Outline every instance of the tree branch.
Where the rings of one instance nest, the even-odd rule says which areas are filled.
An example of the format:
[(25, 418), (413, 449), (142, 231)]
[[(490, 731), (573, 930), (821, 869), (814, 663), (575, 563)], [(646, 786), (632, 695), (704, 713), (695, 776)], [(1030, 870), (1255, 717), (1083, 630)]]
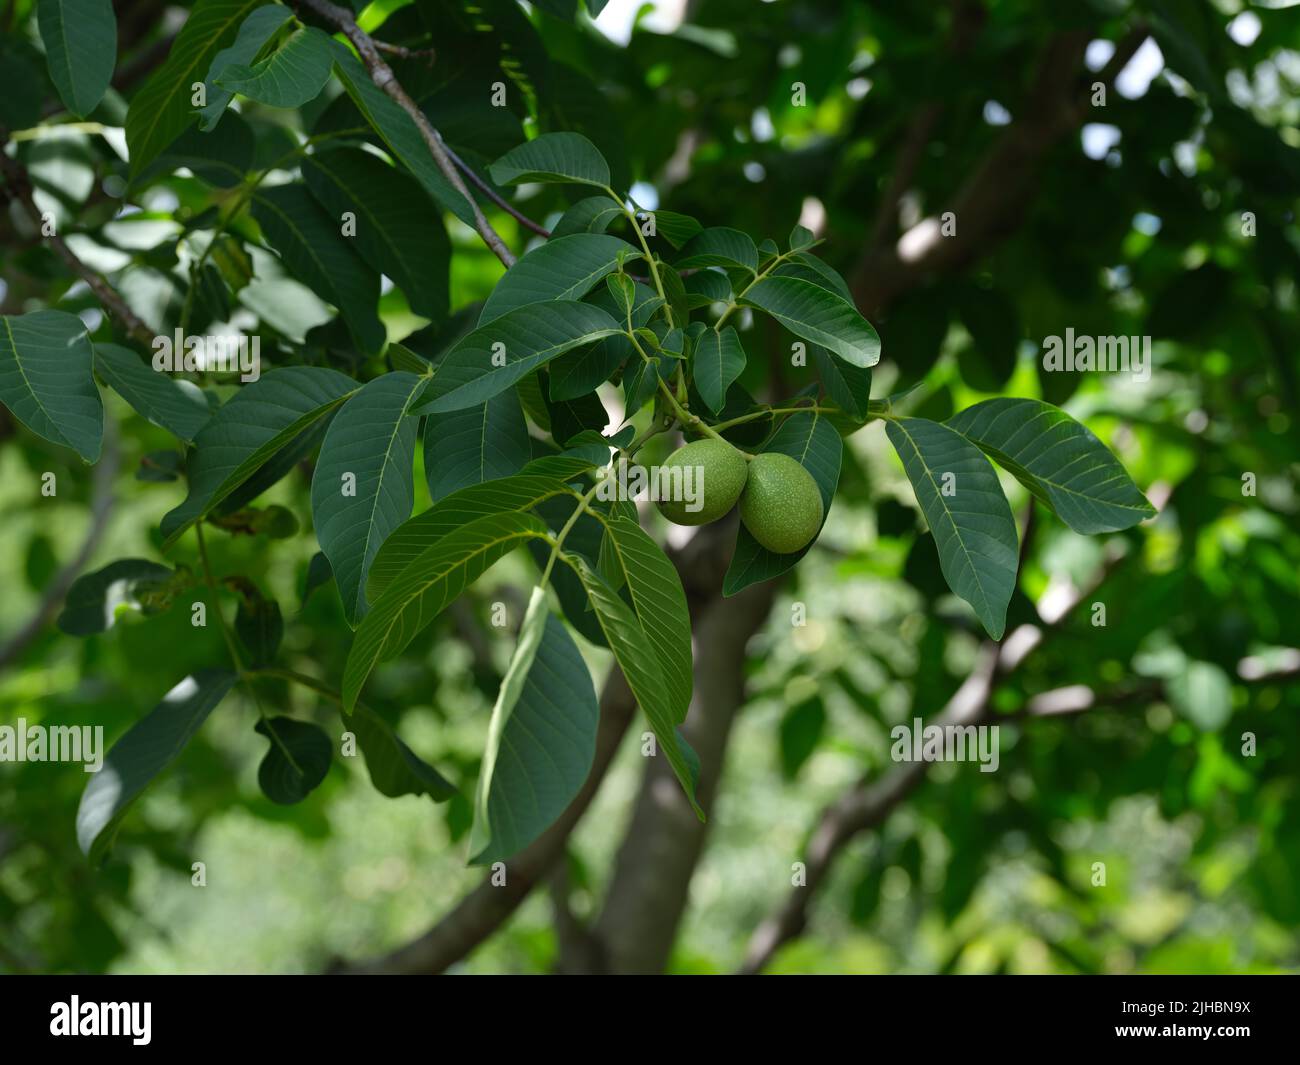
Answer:
[(376, 42), (358, 26), (351, 11), (326, 0), (295, 0), (300, 4), (339, 28), (357, 50), (375, 85), (389, 95), (413, 120), (437, 166), (453, 187), (467, 199), (473, 213), (475, 230), (502, 263), (508, 268), (515, 262), (515, 257), (482, 213), (478, 204), (466, 186), (443, 141), (424, 113), (401, 86), (391, 68), (381, 56)]
[[(106, 311), (114, 316), (129, 335), (147, 346), (152, 344), (154, 333), (131, 309), (104, 277), (86, 265), (56, 233), (43, 237), (76, 275), (87, 284)], [(4, 175), (6, 189), (15, 201), (21, 205), (39, 233), (43, 224), (42, 214), (33, 198), (30, 177), (25, 167), (15, 158), (11, 158), (4, 149), (8, 139), (8, 131), (0, 128), (0, 173)]]
[(54, 576), (46, 587), (36, 610), (26, 623), (0, 648), (0, 671), (16, 660), (33, 640), (37, 638), (64, 599), (68, 591), (102, 539), (114, 502), (113, 483), (121, 464), (114, 422), (105, 418), (102, 454), (94, 468), (89, 527), (77, 552)]
[[(859, 308), (870, 316), (932, 274), (962, 268), (985, 251), (990, 241), (1012, 228), (1029, 199), (1028, 192), (1046, 155), (1064, 134), (1078, 127), (1089, 110), (1089, 91), (1081, 91), (1078, 75), (1090, 33), (1071, 30), (1050, 40), (1021, 115), (1010, 124), (946, 209), (956, 220), (955, 234), (944, 237), (936, 217), (927, 218), (892, 247), (868, 247), (850, 285)], [(1145, 24), (1138, 24), (1120, 42), (1109, 64), (1093, 79), (1109, 85), (1149, 35)]]
[[(857, 834), (882, 824), (894, 810), (928, 774), (929, 762), (910, 762), (899, 765), (877, 782), (865, 777), (823, 812), (808, 845), (805, 886), (794, 889), (776, 913), (764, 921), (752, 935), (740, 972), (750, 975), (761, 971), (778, 949), (803, 931), (815, 891), (824, 882), (836, 857)], [(1000, 680), (1015, 672), (1041, 643), (1045, 629), (1055, 629), (1114, 572), (1127, 555), (1112, 547), (1093, 579), (1082, 587), (1050, 588), (1038, 605), (1042, 626), (1022, 625), (998, 641), (986, 640), (980, 650), (975, 667), (942, 710), (934, 723), (941, 727), (979, 724), (992, 720), (992, 700)], [(1031, 541), (1032, 525), (1028, 524), (1021, 545), (1021, 568)]]

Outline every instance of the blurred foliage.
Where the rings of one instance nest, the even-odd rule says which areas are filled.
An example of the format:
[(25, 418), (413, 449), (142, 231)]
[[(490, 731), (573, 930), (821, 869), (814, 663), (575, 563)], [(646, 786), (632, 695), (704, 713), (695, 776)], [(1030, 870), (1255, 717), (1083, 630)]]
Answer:
[[(1003, 747), (999, 772), (942, 764), (878, 831), (851, 844), (816, 904), (811, 930), (772, 963), (785, 972), (1264, 972), (1300, 967), (1300, 692), (1295, 667), (1300, 550), (1296, 406), (1299, 345), (1300, 12), (1227, 0), (950, 3), (702, 0), (668, 33), (638, 25), (620, 46), (590, 24), (498, 3), (490, 31), (441, 0), (371, 5), (362, 23), (396, 43), (417, 18), (434, 17), (437, 63), (398, 62), (403, 81), (441, 90), (430, 109), (452, 143), (477, 167), (533, 129), (585, 132), (645, 203), (751, 231), (783, 235), (798, 218), (819, 219), (825, 258), (851, 278), (919, 110), (941, 103), (902, 209), (912, 222), (940, 211), (1023, 112), (1048, 39), (1084, 32), (1096, 67), (1138, 19), (1149, 19), (1159, 45), (1149, 85), (1121, 85), (1084, 121), (1115, 127), (1109, 150), (1084, 152), (1096, 135), (1070, 133), (1049, 151), (1014, 219), (967, 268), (935, 275), (882, 313), (878, 397), (916, 384), (908, 409), (937, 418), (992, 394), (1044, 397), (1088, 422), (1163, 507), (1159, 518), (1125, 534), (1090, 540), (1042, 520), (1021, 583), (1035, 602), (1066, 580), (1087, 587), (1116, 550), (1124, 559), (996, 692)], [(85, 777), (78, 766), (0, 763), (0, 969), (59, 971), (299, 971), (378, 952), (419, 933), (478, 878), (462, 864), (469, 803), (381, 798), (356, 768), (336, 766), (306, 803), (277, 808), (257, 791), (253, 705), (231, 702), (133, 814), (133, 830), (101, 871), (78, 853), (72, 824)], [(733, 969), (754, 926), (780, 902), (816, 814), (867, 770), (888, 770), (890, 726), (935, 713), (972, 668), (979, 639), (945, 593), (898, 462), (875, 428), (852, 437), (836, 503), (819, 546), (801, 565), (751, 649), (750, 690), (672, 964), (684, 973)], [(183, 174), (150, 188), (138, 213), (118, 218), (125, 167), (114, 146), (124, 100), (112, 90), (95, 115), (105, 132), (62, 131), (16, 142), (43, 198), (91, 265), (116, 272), (133, 309), (152, 325), (179, 299), (177, 240), (220, 196)], [(222, 660), (218, 629), (193, 630), (185, 599), (163, 614), (125, 616), (110, 631), (74, 642), (49, 627), (0, 678), (0, 722), (102, 723), (110, 743), (184, 672)], [(373, 706), (468, 795), (510, 638), (486, 623), (490, 601), (518, 599), (522, 560), (498, 568), (375, 680)], [(0, 633), (16, 631), (84, 533), (90, 472), (0, 414), (0, 511), (4, 512)], [(332, 672), (345, 656), (349, 631), (330, 585), (303, 601), (313, 542), (211, 534), (215, 569), (243, 573), (282, 605), (286, 660), (305, 673)], [(171, 439), (109, 398), (124, 457), (111, 526), (88, 569), (125, 556), (158, 557), (157, 519), (182, 497), (179, 484), (138, 474)], [(259, 252), (249, 229), (254, 279), (240, 297), (279, 361), (345, 358), (324, 331), (328, 311)], [(626, 749), (572, 842), (578, 913), (595, 909), (639, 778), (640, 758)], [(1147, 383), (1119, 375), (1041, 374), (1038, 345), (1069, 327), (1082, 334), (1153, 336), (1155, 370)], [(3, 309), (91, 309), (94, 298), (3, 221)], [(464, 967), (470, 971), (545, 971), (556, 953), (547, 899), (539, 895)], [(452, 311), (485, 297), (501, 268), (466, 228), (450, 223)], [(777, 332), (753, 337), (744, 383), (755, 395), (789, 394), (816, 378), (784, 362)], [(30, 127), (18, 83), (45, 76), (30, 31), (0, 40), (7, 126)], [(1094, 709), (1053, 719), (1024, 715), (1035, 695), (1076, 684), (1095, 692)], [(265, 495), (309, 528), (309, 468), (301, 468)], [(335, 709), (286, 685), (272, 708), (341, 731)], [(502, 75), (526, 90), (510, 115), (483, 117), (484, 86)], [(392, 340), (423, 326), (394, 289), (380, 306)], [(570, 200), (552, 186), (518, 202), (522, 211), (553, 224)], [(283, 112), (247, 107), (262, 152), (271, 152)], [(961, 12), (979, 12), (958, 58), (950, 50)], [(528, 237), (507, 215), (492, 220), (517, 251)], [(40, 497), (43, 472), (57, 473), (58, 499)], [(188, 540), (168, 560), (199, 569)], [(190, 887), (192, 862), (206, 863), (207, 888)], [(599, 25), (615, 24), (630, 6), (611, 3)], [(792, 603), (806, 603), (807, 625), (790, 628)], [(161, 19), (134, 42), (142, 50), (162, 32)], [(1032, 618), (1025, 600), (1012, 606), (1012, 624)], [(1091, 603), (1106, 604), (1106, 626), (1093, 626)], [(1018, 514), (1030, 500), (1007, 479)], [(21, 29), (31, 4), (11, 5)], [(608, 655), (583, 645), (599, 671)]]

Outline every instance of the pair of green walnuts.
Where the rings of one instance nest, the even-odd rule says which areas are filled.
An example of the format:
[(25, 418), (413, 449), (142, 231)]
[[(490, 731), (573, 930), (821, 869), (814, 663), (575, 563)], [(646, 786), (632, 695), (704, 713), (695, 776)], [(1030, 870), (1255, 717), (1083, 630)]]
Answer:
[(659, 510), (672, 522), (683, 525), (703, 525), (725, 516), (738, 501), (741, 520), (760, 545), (777, 554), (791, 554), (804, 548), (816, 535), (822, 524), (823, 505), (819, 488), (810, 473), (792, 457), (774, 451), (748, 457), (723, 439), (708, 438), (685, 444), (666, 459), (664, 467), (695, 467), (700, 477), (701, 508), (695, 512), (687, 511), (684, 501), (659, 501)]

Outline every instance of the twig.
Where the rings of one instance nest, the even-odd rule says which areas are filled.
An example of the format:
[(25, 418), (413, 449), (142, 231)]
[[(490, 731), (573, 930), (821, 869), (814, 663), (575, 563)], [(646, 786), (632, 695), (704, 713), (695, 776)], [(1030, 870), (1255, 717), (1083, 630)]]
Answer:
[(441, 138), (424, 113), (401, 86), (391, 68), (380, 55), (377, 42), (359, 27), (350, 11), (327, 0), (296, 0), (301, 4), (339, 28), (357, 50), (375, 85), (396, 102), (413, 120), (437, 165), (452, 186), (465, 197), (472, 211), (475, 230), (503, 264), (509, 268), (516, 258), (484, 216), (478, 204), (464, 183)]
[(120, 466), (115, 424), (106, 417), (101, 457), (94, 468), (90, 514), (91, 520), (82, 544), (71, 560), (57, 572), (47, 586), (33, 615), (0, 649), (0, 670), (16, 659), (40, 633), (64, 598), (102, 538), (114, 503), (113, 484)]
[(470, 180), (477, 188), (495, 204), (516, 219), (519, 223), (535, 233), (549, 239), (552, 232), (525, 215), (503, 198), (443, 141), (443, 146), (449, 158)]
[[(131, 337), (146, 345), (152, 345), (154, 334), (132, 310), (104, 277), (87, 266), (68, 246), (61, 236), (53, 234), (44, 237), (76, 275), (88, 285), (106, 311), (112, 314)], [(8, 131), (0, 128), (0, 171), (4, 176), (7, 189), (16, 201), (21, 204), (39, 232), (43, 223), (42, 215), (33, 198), (30, 178), (25, 167), (3, 150), (8, 138)]]

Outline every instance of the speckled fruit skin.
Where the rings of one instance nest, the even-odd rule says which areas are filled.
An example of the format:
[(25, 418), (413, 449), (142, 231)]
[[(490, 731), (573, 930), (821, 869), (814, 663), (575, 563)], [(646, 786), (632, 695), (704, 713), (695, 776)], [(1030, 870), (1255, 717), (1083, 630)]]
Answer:
[(745, 486), (748, 473), (748, 463), (738, 450), (723, 441), (710, 438), (688, 443), (670, 455), (663, 466), (697, 466), (703, 469), (703, 482), (701, 492), (702, 508), (695, 512), (686, 510), (686, 501), (662, 501), (657, 505), (665, 517), (676, 524), (692, 526), (710, 523), (724, 516), (735, 504)]
[(823, 505), (819, 489), (812, 475), (794, 459), (781, 453), (764, 453), (755, 456), (749, 464), (749, 476), (740, 503), (740, 515), (745, 526), (762, 546), (778, 554), (791, 554), (804, 548), (816, 535), (822, 523)]

